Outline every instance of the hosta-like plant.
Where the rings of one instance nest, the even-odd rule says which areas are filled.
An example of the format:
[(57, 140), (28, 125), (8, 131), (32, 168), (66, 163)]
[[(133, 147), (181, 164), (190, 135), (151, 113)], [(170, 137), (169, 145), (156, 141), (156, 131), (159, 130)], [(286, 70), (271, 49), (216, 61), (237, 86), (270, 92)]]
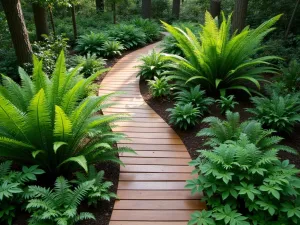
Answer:
[(227, 96), (220, 96), (220, 99), (215, 101), (218, 103), (221, 110), (222, 115), (223, 114), (227, 111), (231, 111), (234, 110), (235, 106), (236, 105), (239, 103), (234, 100), (234, 95), (228, 95), (230, 96), (225, 97)]
[(174, 108), (167, 109), (170, 113), (170, 123), (180, 128), (181, 129), (187, 130), (189, 128), (195, 126), (198, 122), (200, 116), (202, 116), (202, 115), (199, 110), (199, 109), (193, 106), (192, 103), (189, 103), (184, 105), (176, 104)]
[(119, 115), (102, 115), (96, 112), (108, 106), (105, 102), (112, 94), (100, 96), (86, 96), (87, 89), (91, 82), (104, 71), (100, 71), (85, 80), (78, 72), (80, 65), (70, 72), (66, 71), (64, 54), (61, 53), (56, 64), (56, 68), (50, 78), (42, 71), (42, 62), (34, 58), (34, 70), (31, 78), (24, 70), (20, 69), (21, 85), (16, 83), (8, 77), (3, 77), (3, 86), (0, 87), (0, 149), (0, 157), (11, 159), (19, 163), (26, 163), (34, 165), (38, 165), (49, 173), (56, 174), (66, 173), (75, 169), (82, 168), (86, 171), (88, 170), (87, 165), (93, 163), (103, 160), (111, 160), (117, 162), (121, 162), (115, 154), (119, 151), (126, 151), (127, 149), (117, 149), (112, 145), (117, 141), (124, 138), (124, 135), (112, 132), (109, 125), (113, 122), (124, 118)]
[(30, 199), (26, 209), (31, 213), (31, 217), (29, 221), (29, 225), (60, 225), (64, 224), (69, 225), (73, 225), (77, 222), (84, 220), (92, 219), (96, 220), (92, 213), (84, 212), (78, 212), (78, 207), (82, 201), (86, 198), (88, 192), (91, 188), (95, 181), (88, 181), (83, 183), (72, 189), (70, 184), (66, 179), (62, 177), (58, 177), (56, 180), (54, 189), (51, 189), (38, 186), (30, 186), (29, 189), (30, 195), (29, 193)]
[(300, 93), (295, 93), (283, 95), (280, 95), (274, 92), (270, 97), (255, 97), (251, 98), (252, 102), (253, 102), (255, 107), (247, 110), (253, 114), (255, 119), (261, 123), (266, 127), (273, 129), (279, 132), (288, 133), (292, 133), (294, 125), (300, 122)]
[(22, 171), (11, 171), (12, 161), (6, 161), (0, 164), (0, 223), (6, 225), (6, 224), (11, 225), (16, 215), (16, 212), (20, 210), (25, 200), (24, 196), (27, 190), (27, 185), (32, 182), (37, 180), (36, 176), (44, 173), (44, 171), (38, 168), (38, 166), (27, 167), (25, 166), (22, 167)]
[(201, 28), (199, 37), (187, 28), (186, 32), (178, 28), (172, 26), (166, 23), (163, 23), (166, 29), (178, 42), (178, 47), (184, 52), (184, 58), (177, 55), (167, 55), (168, 59), (172, 61), (168, 66), (173, 70), (170, 73), (173, 79), (177, 80), (178, 85), (185, 86), (185, 85), (194, 86), (201, 84), (201, 87), (210, 91), (220, 91), (221, 95), (225, 96), (226, 90), (231, 89), (243, 90), (249, 94), (255, 90), (247, 86), (246, 83), (251, 83), (259, 89), (260, 87), (259, 81), (263, 80), (262, 74), (267, 73), (277, 73), (279, 70), (267, 61), (279, 58), (274, 56), (269, 56), (257, 58), (253, 57), (261, 47), (261, 43), (264, 37), (273, 30), (272, 26), (279, 20), (280, 15), (273, 18), (264, 23), (252, 31), (247, 27), (239, 33), (231, 34), (231, 16), (226, 19), (224, 15), (220, 27), (208, 12), (205, 13), (205, 23)]
[(116, 41), (106, 41), (103, 45), (103, 51), (102, 55), (105, 57), (110, 58), (116, 56), (120, 56), (122, 55), (122, 51), (126, 49), (124, 47), (120, 42)]
[(97, 206), (97, 204), (101, 201), (106, 200), (104, 201), (109, 201), (113, 198), (117, 198), (116, 194), (110, 191), (110, 189), (113, 184), (112, 182), (108, 181), (104, 181), (104, 171), (101, 171), (97, 172), (95, 167), (93, 165), (89, 166), (89, 171), (87, 174), (85, 173), (78, 172), (75, 174), (77, 179), (72, 182), (79, 185), (81, 184), (88, 181), (94, 181), (93, 185), (91, 187), (88, 191), (87, 195), (88, 205), (92, 205)]
[(200, 89), (200, 85), (195, 86), (197, 87), (192, 87), (188, 90), (184, 89), (182, 91), (178, 92), (178, 96), (176, 97), (177, 103), (182, 105), (185, 104), (192, 103), (193, 106), (198, 108), (201, 113), (202, 114), (207, 111), (208, 111), (208, 107), (214, 103), (214, 99), (209, 97), (206, 97), (205, 91)]
[(154, 77), (154, 80), (148, 80), (148, 84), (150, 91), (151, 95), (154, 97), (161, 97), (170, 95), (171, 87), (171, 86), (168, 82), (168, 78), (164, 77), (158, 78), (159, 77)]
[(90, 34), (86, 34), (79, 37), (77, 43), (77, 45), (75, 49), (76, 50), (82, 53), (93, 53), (99, 55), (103, 52), (103, 46), (105, 42), (109, 40), (108, 35), (104, 33), (95, 33), (91, 32)]
[(137, 66), (140, 70), (138, 74), (142, 79), (149, 80), (154, 79), (154, 77), (159, 77), (163, 74), (162, 73), (166, 71), (165, 64), (166, 66), (167, 62), (164, 56), (159, 52), (157, 52), (153, 50), (152, 52), (142, 57), (141, 58), (142, 65)]
[(207, 137), (210, 139), (204, 144), (213, 147), (219, 146), (227, 141), (237, 141), (242, 134), (245, 134), (250, 142), (254, 144), (255, 146), (261, 150), (270, 150), (272, 149), (281, 150), (296, 154), (295, 150), (287, 146), (279, 145), (283, 138), (273, 135), (274, 130), (267, 130), (263, 129), (261, 123), (253, 120), (248, 120), (242, 123), (240, 121), (240, 117), (239, 113), (235, 113), (228, 111), (226, 113), (226, 120), (222, 120), (216, 117), (207, 117), (201, 122), (208, 123), (209, 127), (203, 129), (196, 135), (202, 137)]
[[(295, 224), (299, 224), (300, 220), (300, 178), (296, 175), (300, 172), (287, 160), (282, 162), (277, 158), (278, 149), (260, 149), (254, 144), (249, 141), (246, 134), (241, 134), (237, 141), (228, 141), (216, 147), (212, 151), (201, 150), (201, 156), (189, 164), (196, 167), (195, 173), (199, 174), (198, 178), (188, 181), (186, 187), (192, 190), (193, 194), (202, 192), (206, 193), (204, 199), (211, 210), (200, 213), (196, 211), (193, 215), (189, 225), (205, 224), (224, 224), (244, 225)], [(207, 223), (203, 223), (203, 216)]]

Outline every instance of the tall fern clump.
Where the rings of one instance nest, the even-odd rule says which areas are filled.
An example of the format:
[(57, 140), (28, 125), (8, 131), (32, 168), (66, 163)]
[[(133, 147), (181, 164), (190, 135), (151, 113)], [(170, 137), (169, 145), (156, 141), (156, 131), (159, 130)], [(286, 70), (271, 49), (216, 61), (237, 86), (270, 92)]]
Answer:
[(119, 115), (102, 115), (95, 113), (109, 105), (104, 102), (113, 94), (105, 95), (100, 97), (94, 96), (86, 96), (88, 87), (94, 79), (100, 75), (103, 71), (98, 72), (86, 79), (81, 75), (78, 74), (80, 65), (70, 72), (66, 72), (65, 59), (64, 54), (61, 53), (56, 63), (56, 67), (50, 78), (42, 71), (42, 61), (38, 61), (34, 56), (34, 66), (32, 78), (23, 69), (19, 69), (21, 80), (20, 86), (8, 77), (3, 76), (3, 86), (0, 86), (0, 158), (2, 157), (13, 160), (18, 163), (25, 163), (34, 165), (38, 165), (48, 173), (55, 175), (69, 172), (82, 167), (86, 171), (89, 164), (105, 160), (110, 160), (121, 163), (116, 154), (120, 151), (132, 151), (128, 149), (117, 149), (113, 147), (114, 143), (124, 138), (124, 135), (111, 132), (110, 124), (123, 118)]
[(267, 21), (254, 30), (247, 27), (239, 33), (235, 33), (231, 34), (231, 16), (226, 19), (224, 15), (219, 29), (218, 22), (206, 11), (205, 18), (205, 24), (201, 26), (201, 30), (199, 36), (194, 34), (188, 27), (185, 31), (163, 22), (166, 30), (177, 40), (179, 48), (183, 51), (184, 57), (170, 54), (166, 54), (172, 62), (168, 65), (172, 70), (170, 73), (171, 77), (181, 86), (195, 86), (199, 84), (205, 89), (211, 91), (219, 91), (224, 97), (226, 90), (233, 89), (242, 90), (250, 94), (256, 90), (250, 87), (246, 86), (246, 83), (252, 83), (258, 90), (260, 87), (259, 81), (263, 80), (262, 73), (278, 73), (278, 69), (273, 66), (269, 61), (280, 58), (273, 56), (268, 56), (257, 58), (252, 57), (262, 48), (261, 43), (263, 38), (273, 30), (272, 26), (281, 18), (281, 14)]

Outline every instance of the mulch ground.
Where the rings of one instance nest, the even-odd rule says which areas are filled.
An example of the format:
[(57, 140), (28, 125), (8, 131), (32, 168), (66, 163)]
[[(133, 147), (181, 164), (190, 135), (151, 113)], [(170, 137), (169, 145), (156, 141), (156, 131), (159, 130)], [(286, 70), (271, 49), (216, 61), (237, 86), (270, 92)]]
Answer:
[[(191, 158), (195, 159), (199, 154), (198, 150), (208, 148), (202, 144), (204, 144), (207, 141), (206, 138), (200, 137), (196, 137), (196, 135), (199, 131), (208, 125), (204, 123), (201, 123), (201, 118), (198, 124), (194, 127), (186, 131), (181, 130), (169, 123), (168, 118), (170, 113), (165, 110), (174, 106), (175, 102), (174, 100), (166, 98), (158, 98), (160, 99), (153, 98), (149, 92), (149, 89), (145, 81), (140, 80), (140, 90), (142, 95), (144, 99), (150, 107), (166, 121), (175, 131), (180, 137), (186, 146), (190, 154)], [(284, 152), (280, 152), (279, 156), (284, 160), (287, 159), (292, 163), (296, 165), (297, 168), (300, 168), (300, 125), (295, 127), (295, 128), (293, 133), (289, 136), (283, 136), (285, 139), (280, 143), (289, 146), (295, 149), (299, 152), (299, 155), (295, 155)], [(234, 111), (240, 113), (241, 121), (245, 121), (251, 117), (251, 114), (244, 109), (253, 107), (251, 103), (248, 98), (240, 93), (235, 96), (242, 96), (236, 100), (240, 103), (236, 106)], [(209, 109), (210, 112), (206, 114), (203, 118), (210, 116), (214, 116), (222, 119), (226, 118), (220, 112), (220, 110), (216, 104), (213, 104)]]

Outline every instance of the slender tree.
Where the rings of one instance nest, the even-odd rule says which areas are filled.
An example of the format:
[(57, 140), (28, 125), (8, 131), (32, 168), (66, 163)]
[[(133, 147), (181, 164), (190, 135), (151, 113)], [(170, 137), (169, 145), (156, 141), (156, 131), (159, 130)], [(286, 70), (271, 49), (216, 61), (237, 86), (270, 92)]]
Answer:
[(74, 39), (76, 40), (78, 35), (77, 34), (77, 30), (76, 15), (75, 4), (72, 3), (71, 5), (72, 19), (73, 29)]
[(49, 35), (49, 31), (47, 19), (47, 7), (44, 1), (33, 1), (32, 5), (34, 17), (34, 19), (36, 30), (36, 34), (37, 40), (42, 40), (43, 38), (43, 34)]
[(287, 38), (289, 33), (294, 19), (300, 2), (300, 0), (297, 0), (296, 4), (291, 17), (286, 31), (285, 34), (285, 38)]
[(142, 0), (142, 17), (145, 18), (151, 18), (151, 0)]
[(104, 0), (96, 0), (96, 8), (98, 12), (104, 12)]
[(221, 0), (211, 0), (210, 3), (210, 12), (213, 18), (218, 17), (220, 16), (221, 10)]
[(17, 58), (19, 64), (21, 65), (32, 62), (32, 50), (28, 34), (21, 7), (20, 1), (18, 0), (0, 0), (2, 4), (3, 9), (6, 16), (7, 21), (12, 40)]
[(173, 0), (172, 14), (174, 18), (179, 19), (180, 13), (180, 4), (181, 4), (180, 0)]
[(244, 29), (246, 24), (247, 10), (248, 4), (248, 0), (236, 0), (235, 3), (234, 11), (233, 16), (232, 26), (232, 30), (234, 33), (237, 29), (238, 32)]

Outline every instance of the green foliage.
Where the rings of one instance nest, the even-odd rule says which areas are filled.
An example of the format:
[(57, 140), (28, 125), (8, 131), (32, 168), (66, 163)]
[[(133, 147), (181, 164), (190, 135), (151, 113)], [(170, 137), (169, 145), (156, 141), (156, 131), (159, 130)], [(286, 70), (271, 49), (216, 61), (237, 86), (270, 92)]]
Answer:
[(142, 29), (138, 28), (133, 25), (121, 24), (114, 26), (109, 32), (109, 36), (114, 40), (118, 41), (127, 49), (132, 49), (146, 44), (146, 36)]
[(22, 167), (22, 171), (11, 171), (12, 161), (6, 161), (0, 164), (0, 220), (1, 224), (7, 224), (11, 225), (14, 218), (15, 218), (17, 209), (20, 209), (24, 199), (24, 194), (26, 190), (28, 183), (32, 182), (37, 180), (36, 175), (44, 174), (44, 170), (38, 169), (38, 166), (27, 167), (25, 166)]
[(61, 52), (62, 51), (66, 52), (69, 47), (68, 45), (68, 41), (69, 39), (64, 37), (64, 35), (56, 35), (58, 36), (49, 35), (51, 36), (43, 35), (44, 40), (43, 41), (35, 42), (32, 44), (33, 53), (36, 55), (39, 60), (43, 60), (43, 70), (48, 74), (53, 72), (55, 68), (55, 64), (58, 57)]
[(159, 77), (154, 77), (154, 80), (148, 80), (148, 84), (151, 94), (154, 98), (166, 96), (170, 95), (171, 87), (171, 85), (167, 82), (169, 81), (168, 78), (164, 77), (158, 78)]
[(279, 78), (280, 81), (284, 83), (286, 89), (290, 92), (298, 91), (300, 87), (300, 62), (299, 64), (296, 60), (292, 60), (294, 61), (291, 61), (288, 67), (282, 69), (283, 74)]
[(91, 187), (88, 191), (87, 195), (88, 205), (92, 205), (97, 206), (98, 202), (103, 200), (108, 201), (110, 201), (112, 197), (113, 198), (117, 198), (116, 194), (112, 192), (110, 192), (110, 188), (113, 184), (114, 183), (108, 181), (104, 181), (104, 171), (101, 171), (97, 172), (95, 167), (92, 165), (90, 165), (88, 174), (78, 172), (75, 174), (77, 179), (72, 182), (79, 185), (85, 182), (91, 181), (95, 181), (94, 182)]
[(299, 198), (300, 180), (298, 176), (299, 170), (295, 169), (293, 165), (286, 160), (281, 163), (277, 156), (278, 150), (273, 148), (269, 149), (263, 149), (259, 148), (249, 140), (247, 134), (241, 134), (237, 140), (233, 141), (227, 141), (215, 147), (212, 151), (202, 150), (200, 157), (189, 164), (196, 167), (194, 173), (199, 174), (198, 178), (187, 181), (186, 188), (190, 188), (193, 194), (197, 193), (204, 192), (206, 197), (203, 198), (211, 210), (200, 213), (194, 213), (188, 225), (201, 224), (202, 217), (208, 222), (203, 224), (239, 224), (244, 225), (257, 224), (262, 225), (273, 224), (299, 224), (300, 220), (300, 203)]
[(238, 102), (234, 101), (234, 95), (231, 95), (226, 97), (224, 96), (220, 96), (220, 99), (215, 101), (219, 104), (219, 106), (221, 109), (221, 113), (223, 114), (227, 111), (233, 111), (236, 104), (237, 106)]
[(86, 54), (88, 55), (84, 56), (77, 55), (71, 58), (70, 61), (71, 66), (75, 67), (80, 64), (82, 67), (81, 73), (86, 77), (88, 77), (100, 70), (103, 69), (104, 69), (106, 63), (104, 59), (100, 58), (98, 58), (96, 54), (92, 54), (88, 53)]
[(71, 186), (67, 180), (62, 177), (58, 177), (56, 180), (54, 189), (51, 189), (38, 186), (29, 186), (30, 198), (29, 202), (25, 208), (31, 213), (31, 217), (29, 221), (29, 225), (63, 225), (61, 224), (69, 225), (73, 225), (77, 222), (84, 220), (92, 219), (96, 220), (92, 213), (84, 212), (78, 213), (78, 207), (80, 204), (86, 197), (90, 189), (91, 189), (95, 182), (94, 180), (85, 182), (79, 185), (72, 190)]
[(156, 19), (160, 19), (169, 20), (171, 19), (171, 5), (169, 0), (151, 0), (151, 17)]
[(279, 144), (283, 139), (282, 137), (271, 135), (276, 131), (272, 130), (267, 130), (263, 129), (261, 123), (253, 120), (249, 120), (242, 123), (240, 123), (240, 118), (239, 113), (235, 113), (228, 111), (226, 113), (226, 120), (223, 121), (216, 117), (208, 117), (203, 120), (204, 123), (208, 123), (209, 127), (201, 130), (197, 135), (201, 137), (204, 136), (209, 137), (209, 140), (204, 144), (209, 146), (214, 147), (224, 143), (227, 141), (237, 141), (239, 137), (243, 134), (247, 135), (249, 142), (255, 144), (257, 148), (264, 151), (272, 149), (281, 150), (296, 154), (297, 152), (293, 149)]
[(157, 23), (153, 21), (148, 19), (137, 18), (129, 22), (131, 24), (139, 28), (145, 33), (146, 37), (146, 42), (152, 42), (157, 41), (160, 37), (161, 36), (160, 31), (160, 27)]
[(244, 85), (249, 82), (254, 84), (259, 90), (260, 86), (259, 81), (263, 80), (262, 73), (276, 73), (279, 71), (271, 64), (267, 61), (280, 58), (273, 56), (268, 56), (254, 59), (253, 56), (261, 47), (262, 39), (273, 30), (272, 26), (279, 20), (280, 15), (273, 18), (264, 23), (256, 29), (250, 30), (247, 26), (240, 34), (235, 33), (232, 35), (230, 30), (231, 26), (231, 16), (226, 19), (224, 15), (220, 28), (217, 23), (207, 11), (205, 18), (206, 22), (201, 27), (200, 35), (199, 36), (200, 40), (188, 29), (185, 31), (167, 24), (163, 23), (167, 31), (172, 34), (179, 43), (178, 45), (184, 53), (185, 58), (175, 55), (167, 55), (167, 58), (173, 62), (168, 65), (172, 69), (171, 77), (177, 81), (179, 85), (183, 86), (187, 85), (192, 86), (199, 84), (204, 88), (211, 91), (220, 91), (221, 95), (225, 96), (226, 90), (231, 89), (243, 90), (249, 94), (255, 90)]
[(184, 105), (176, 104), (174, 108), (167, 109), (170, 113), (170, 123), (180, 128), (181, 129), (187, 130), (189, 128), (196, 125), (198, 122), (198, 118), (202, 115), (199, 110), (199, 109), (193, 106), (192, 103), (189, 103)]
[(205, 91), (200, 89), (200, 85), (198, 85), (193, 88), (192, 86), (189, 90), (183, 89), (182, 91), (178, 92), (178, 96), (176, 98), (178, 104), (183, 105), (190, 103), (194, 106), (192, 107), (198, 108), (198, 109), (202, 115), (203, 114), (208, 111), (208, 107), (214, 103), (214, 99), (209, 97), (206, 97), (205, 92)]
[(38, 165), (49, 173), (54, 175), (69, 172), (82, 168), (86, 171), (88, 170), (87, 165), (93, 163), (106, 160), (110, 160), (116, 162), (121, 163), (116, 154), (123, 151), (132, 151), (126, 148), (121, 148), (117, 149), (112, 145), (118, 141), (124, 139), (124, 134), (112, 133), (109, 124), (125, 118), (124, 116), (116, 115), (106, 115), (96, 114), (100, 109), (110, 106), (104, 102), (113, 94), (104, 95), (100, 97), (92, 96), (86, 96), (88, 88), (92, 81), (98, 77), (103, 71), (100, 71), (85, 79), (78, 74), (81, 64), (69, 72), (66, 71), (64, 52), (62, 52), (57, 60), (56, 67), (50, 78), (42, 71), (43, 62), (34, 57), (34, 67), (32, 77), (29, 76), (24, 70), (20, 68), (21, 85), (17, 84), (7, 77), (3, 76), (3, 86), (0, 87), (0, 149), (0, 158), (2, 157), (24, 163)]
[(103, 46), (105, 42), (109, 40), (108, 35), (104, 33), (96, 33), (92, 32), (89, 34), (82, 35), (78, 38), (77, 43), (77, 45), (75, 49), (76, 50), (84, 54), (89, 53), (100, 55), (103, 53)]
[(117, 56), (121, 56), (123, 50), (125, 50), (124, 46), (119, 42), (117, 41), (105, 41), (103, 45), (103, 54), (101, 54), (105, 57), (110, 58)]
[(141, 57), (142, 64), (138, 66), (137, 66), (140, 70), (137, 76), (141, 76), (142, 79), (149, 80), (154, 79), (154, 77), (161, 77), (163, 72), (165, 72), (166, 71), (165, 66), (167, 63), (167, 62), (164, 56), (159, 52), (157, 52), (153, 50), (152, 52), (145, 56)]
[(277, 93), (273, 92), (270, 97), (256, 97), (250, 98), (255, 107), (246, 110), (253, 114), (255, 119), (267, 127), (275, 130), (279, 132), (288, 133), (288, 134), (292, 133), (294, 125), (300, 122), (300, 93), (296, 93), (281, 95)]

